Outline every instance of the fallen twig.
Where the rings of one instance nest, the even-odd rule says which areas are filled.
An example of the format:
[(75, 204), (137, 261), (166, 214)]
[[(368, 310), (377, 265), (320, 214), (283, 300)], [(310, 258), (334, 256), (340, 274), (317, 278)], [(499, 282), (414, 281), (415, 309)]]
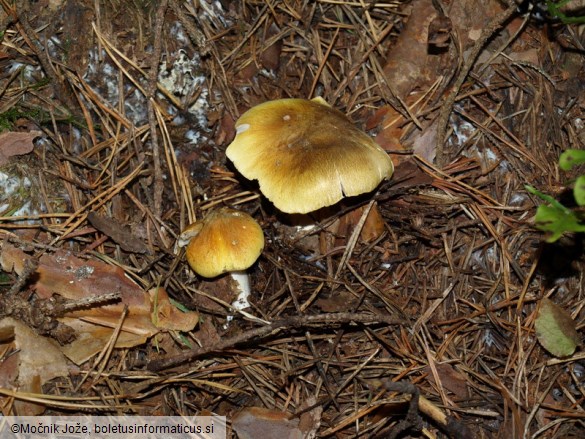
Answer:
[(405, 381), (394, 382), (392, 381), (383, 381), (382, 386), (389, 391), (410, 394), (409, 408), (405, 419), (398, 423), (392, 430), (389, 437), (394, 438), (404, 431), (411, 429), (420, 430), (421, 426), (421, 421), (419, 412), (429, 417), (434, 421), (451, 437), (459, 439), (470, 439), (473, 437), (468, 428), (447, 414), (433, 403), (420, 394), (419, 389), (412, 383)]
[(384, 323), (390, 325), (397, 325), (404, 324), (404, 320), (388, 315), (358, 314), (356, 313), (328, 313), (308, 316), (299, 316), (287, 317), (274, 321), (268, 325), (250, 330), (232, 337), (223, 340), (215, 345), (197, 348), (193, 349), (182, 354), (169, 356), (150, 361), (147, 365), (147, 369), (153, 371), (158, 371), (179, 365), (185, 363), (212, 352), (218, 352), (252, 340), (258, 340), (278, 333), (287, 329), (300, 328), (304, 328), (315, 325), (324, 325), (329, 324), (333, 325), (346, 324), (377, 324)]
[(160, 217), (162, 209), (163, 179), (162, 176), (160, 152), (160, 145), (158, 139), (157, 125), (154, 106), (155, 106), (154, 100), (157, 89), (157, 78), (162, 49), (162, 28), (167, 7), (167, 0), (163, 0), (158, 7), (156, 14), (154, 40), (154, 46), (149, 75), (148, 96), (148, 119), (149, 123), (153, 158), (153, 171), (154, 185), (153, 204), (152, 209), (156, 217)]

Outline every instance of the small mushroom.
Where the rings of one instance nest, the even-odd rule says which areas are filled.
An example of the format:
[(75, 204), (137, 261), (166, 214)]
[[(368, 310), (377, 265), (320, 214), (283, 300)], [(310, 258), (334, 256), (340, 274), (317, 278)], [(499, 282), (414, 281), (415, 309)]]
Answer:
[(256, 221), (247, 213), (229, 208), (223, 208), (210, 212), (205, 218), (188, 226), (180, 235), (179, 242), (187, 245), (186, 250), (186, 258), (191, 268), (198, 274), (207, 278), (213, 278), (225, 273), (229, 272), (240, 287), (240, 295), (237, 300), (245, 300), (250, 293), (249, 278), (245, 270), (251, 266), (259, 257), (264, 247), (264, 238), (262, 229)]
[(310, 100), (298, 99), (284, 99), (266, 102), (254, 107), (243, 114), (236, 123), (236, 137), (226, 150), (226, 155), (245, 178), (258, 180), (261, 192), (280, 210), (286, 213), (307, 213), (334, 204), (346, 196), (354, 196), (374, 190), (384, 178), (389, 178), (393, 172), (392, 162), (386, 152), (365, 133), (354, 126), (344, 114), (328, 105), (321, 97)]

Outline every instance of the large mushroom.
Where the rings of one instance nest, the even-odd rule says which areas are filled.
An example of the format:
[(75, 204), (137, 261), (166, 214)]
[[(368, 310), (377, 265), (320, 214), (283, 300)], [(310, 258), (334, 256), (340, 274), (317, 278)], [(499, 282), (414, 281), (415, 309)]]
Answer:
[(251, 216), (244, 212), (229, 208), (222, 208), (209, 213), (202, 219), (190, 225), (181, 233), (179, 242), (186, 246), (186, 258), (191, 268), (198, 274), (207, 278), (213, 278), (229, 272), (239, 286), (240, 292), (238, 299), (244, 301), (250, 293), (249, 279), (246, 270), (259, 258), (264, 246), (264, 239), (263, 232), (260, 226)]
[(336, 203), (346, 196), (354, 196), (374, 190), (384, 178), (389, 178), (393, 171), (392, 161), (384, 150), (364, 132), (355, 127), (343, 113), (331, 107), (321, 98), (309, 99), (284, 99), (266, 102), (250, 109), (241, 116), (236, 123), (236, 137), (226, 150), (226, 155), (245, 178), (258, 180), (261, 192), (280, 210), (286, 213), (307, 213)]

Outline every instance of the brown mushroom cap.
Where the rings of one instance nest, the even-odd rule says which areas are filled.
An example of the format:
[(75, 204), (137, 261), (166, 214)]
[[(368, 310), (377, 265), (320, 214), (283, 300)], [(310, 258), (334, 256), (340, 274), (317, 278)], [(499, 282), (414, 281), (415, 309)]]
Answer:
[(264, 246), (264, 238), (262, 229), (256, 221), (248, 214), (240, 211), (228, 208), (223, 208), (209, 213), (205, 218), (191, 225), (184, 230), (181, 236), (188, 236), (193, 235), (186, 249), (187, 260), (192, 269), (200, 275), (208, 278), (215, 277), (226, 272), (244, 270), (250, 267), (259, 257)]
[(226, 151), (227, 156), (243, 176), (249, 179), (258, 179), (261, 192), (280, 210), (287, 213), (306, 213), (334, 204), (346, 196), (353, 196), (372, 191), (385, 178), (389, 178), (393, 171), (392, 161), (386, 153), (373, 139), (353, 125), (344, 114), (326, 104), (322, 98), (312, 100), (296, 99), (284, 99), (266, 102), (254, 107), (243, 114), (236, 123), (237, 135)]

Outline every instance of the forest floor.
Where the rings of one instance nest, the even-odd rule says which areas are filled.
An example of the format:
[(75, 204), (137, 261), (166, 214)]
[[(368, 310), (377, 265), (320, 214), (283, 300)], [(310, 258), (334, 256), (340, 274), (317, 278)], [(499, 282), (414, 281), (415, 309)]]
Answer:
[[(585, 148), (585, 25), (567, 24), (540, 10), (520, 11), (512, 1), (362, 0), (188, 0), (1, 0), (0, 19), (0, 355), (0, 407), (3, 414), (221, 415), (227, 418), (228, 437), (439, 438), (576, 438), (585, 437), (585, 356), (580, 346), (562, 354), (548, 347), (534, 326), (545, 304), (554, 316), (548, 329), (579, 335), (585, 319), (585, 257), (582, 234), (566, 233), (554, 243), (535, 227), (534, 216), (543, 200), (526, 190), (527, 184), (567, 205), (578, 169), (562, 172), (557, 164), (562, 151)], [(372, 191), (306, 215), (284, 214), (226, 158), (226, 149), (236, 135), (236, 120), (254, 105), (280, 98), (314, 98), (319, 96), (372, 136), (394, 161), (394, 175)], [(232, 307), (238, 293), (229, 275), (208, 279), (194, 274), (177, 242), (182, 230), (221, 206), (245, 211), (259, 222), (266, 240), (261, 256), (248, 271), (252, 289), (247, 308)]]

